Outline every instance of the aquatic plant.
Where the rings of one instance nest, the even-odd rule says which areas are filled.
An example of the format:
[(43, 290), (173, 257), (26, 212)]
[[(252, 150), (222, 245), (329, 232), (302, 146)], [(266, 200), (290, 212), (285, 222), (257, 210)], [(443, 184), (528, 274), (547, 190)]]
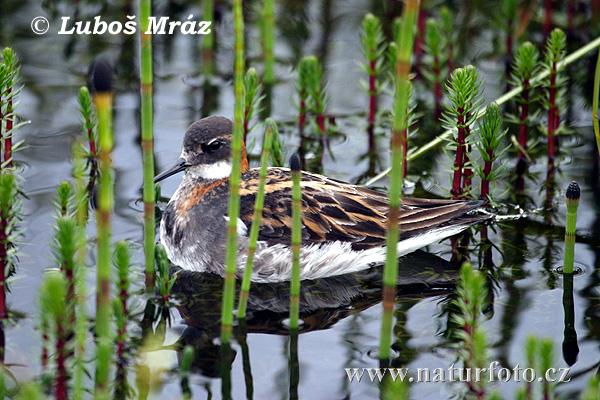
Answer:
[(597, 400), (600, 395), (600, 379), (597, 375), (593, 375), (591, 379), (589, 380), (587, 385), (580, 397), (581, 400)]
[(446, 41), (446, 46), (447, 68), (449, 74), (454, 70), (454, 50), (456, 43), (456, 38), (457, 34), (456, 27), (454, 21), (454, 16), (449, 8), (443, 5), (440, 9), (440, 22), (442, 34)]
[(274, 67), (275, 59), (273, 49), (274, 49), (275, 35), (275, 27), (274, 4), (274, 0), (263, 0), (261, 16), (261, 35), (263, 50), (264, 69), (263, 76), (263, 82), (267, 85), (273, 84), (274, 80)]
[(580, 190), (578, 183), (574, 181), (569, 184), (566, 193), (566, 197), (567, 213), (566, 217), (565, 240), (564, 246), (565, 246), (564, 256), (563, 273), (568, 274), (573, 273), (574, 256), (575, 234), (577, 215), (577, 209), (579, 204)]
[(426, 26), (424, 40), (424, 48), (425, 54), (420, 72), (429, 83), (433, 85), (434, 93), (434, 100), (435, 118), (439, 119), (442, 109), (442, 85), (448, 73), (446, 66), (448, 57), (446, 50), (447, 44), (445, 38), (442, 34), (441, 24), (434, 18), (429, 18), (426, 22)]
[[(270, 153), (271, 155), (271, 165), (274, 167), (283, 167), (285, 158), (283, 154), (282, 147), (282, 143), (280, 138), (279, 131), (277, 126), (273, 120), (272, 128), (273, 128)], [(265, 120), (265, 124), (269, 119)]]
[[(538, 338), (531, 335), (527, 337), (525, 344), (525, 351), (527, 362), (526, 367), (534, 370), (536, 375), (541, 376), (547, 371), (555, 365), (554, 343), (551, 338)], [(540, 395), (545, 399), (550, 399), (554, 398), (554, 386), (549, 380), (541, 379), (539, 384), (541, 387), (541, 391)], [(532, 381), (526, 380), (524, 392), (522, 396), (528, 400), (535, 398), (537, 379)]]
[(472, 66), (468, 66), (453, 71), (446, 87), (448, 92), (447, 97), (449, 102), (445, 104), (445, 109), (442, 119), (446, 128), (452, 131), (451, 146), (456, 150), (452, 169), (453, 173), (451, 194), (453, 199), (470, 196), (471, 188), (472, 165), (468, 154), (472, 138), (472, 132), (471, 128), (476, 120), (477, 110), (482, 103), (482, 83), (479, 79), (479, 72)]
[(325, 111), (329, 98), (326, 93), (326, 89), (327, 85), (324, 82), (322, 65), (315, 56), (309, 56), (305, 58), (306, 60), (307, 75), (308, 79), (309, 109), (315, 114), (318, 134), (321, 139), (321, 148), (318, 154), (317, 160), (318, 166), (322, 166), (323, 155), (327, 147), (327, 129), (325, 123)]
[(155, 242), (155, 205), (154, 172), (154, 145), (153, 122), (153, 82), (152, 35), (148, 33), (149, 18), (152, 14), (151, 0), (140, 0), (141, 68), (141, 142), (143, 165), (143, 190), (144, 212), (144, 244), (146, 287), (149, 291), (154, 285), (155, 273), (155, 252), (154, 248)]
[(94, 189), (96, 178), (98, 174), (98, 159), (96, 145), (97, 140), (96, 135), (97, 122), (93, 112), (92, 101), (88, 88), (84, 86), (79, 89), (78, 96), (78, 100), (80, 117), (80, 121), (82, 126), (83, 134), (87, 141), (89, 146), (89, 152), (88, 157), (90, 165), (88, 191), (89, 192), (88, 197), (91, 197)]
[(481, 155), (484, 165), (476, 167), (477, 173), (481, 179), (481, 193), (480, 198), (486, 202), (493, 202), (493, 193), (490, 189), (490, 183), (495, 182), (502, 178), (506, 172), (505, 165), (497, 165), (494, 169), (494, 164), (506, 151), (508, 147), (501, 148), (502, 141), (508, 130), (502, 128), (502, 119), (499, 108), (496, 103), (491, 103), (486, 107), (486, 111), (479, 123), (478, 138), (475, 143)]
[(265, 121), (265, 130), (263, 138), (263, 144), (261, 156), (260, 169), (258, 187), (255, 200), (253, 217), (249, 235), (248, 252), (240, 293), (238, 307), (238, 318), (241, 319), (245, 318), (247, 302), (250, 288), (254, 257), (260, 226), (265, 194), (265, 187), (266, 177), (272, 143), (273, 134), (277, 129), (277, 125), (273, 119), (269, 118)]
[[(416, 134), (418, 130), (416, 127), (420, 115), (415, 112), (417, 105), (415, 99), (415, 92), (412, 82), (408, 81), (408, 85), (409, 97), (408, 102), (408, 106), (405, 113), (405, 123), (402, 135), (404, 143), (403, 152), (403, 178), (406, 178), (408, 167), (408, 151), (410, 143), (409, 138)], [(390, 42), (388, 47), (387, 56), (386, 55), (389, 70), (390, 80), (395, 82), (397, 51), (397, 47), (395, 42)], [(399, 19), (395, 19), (395, 30), (397, 33), (400, 27)], [(395, 109), (392, 109), (390, 115), (391, 120), (393, 124), (395, 117)], [(394, 99), (396, 87), (394, 82), (391, 95)], [(375, 178), (366, 184), (367, 186), (376, 179)]]
[(397, 249), (396, 247), (400, 236), (398, 220), (401, 203), (401, 194), (403, 185), (404, 141), (404, 131), (407, 122), (406, 113), (408, 107), (410, 88), (409, 82), (410, 58), (413, 52), (414, 38), (414, 29), (419, 11), (419, 2), (411, 0), (404, 3), (400, 27), (397, 31), (397, 57), (395, 67), (396, 74), (395, 79), (394, 118), (392, 126), (392, 134), (391, 147), (392, 151), (390, 184), (389, 191), (389, 211), (387, 217), (388, 221), (386, 231), (386, 260), (383, 275), (383, 310), (379, 354), (380, 360), (389, 360), (390, 351), (391, 335), (396, 284), (398, 271)]
[(290, 160), (290, 167), (292, 179), (292, 259), (292, 268), (290, 288), (290, 319), (289, 326), (290, 330), (295, 331), (298, 329), (299, 319), (300, 288), (300, 253), (302, 238), (302, 221), (301, 217), (302, 207), (301, 170), (300, 161), (298, 155), (294, 153)]
[(15, 51), (11, 48), (7, 47), (2, 50), (2, 61), (0, 64), (0, 120), (2, 123), (0, 127), (0, 133), (2, 144), (3, 159), (1, 161), (1, 168), (11, 168), (13, 153), (16, 149), (13, 148), (13, 135), (19, 125), (16, 122), (16, 117), (14, 111), (16, 104), (16, 97), (21, 90), (17, 86), (20, 79), (20, 65)]
[(90, 192), (86, 180), (87, 152), (82, 144), (76, 142), (72, 147), (73, 158), (72, 162), (73, 192), (72, 202), (74, 207), (74, 216), (77, 228), (76, 232), (78, 241), (74, 272), (75, 300), (74, 346), (73, 399), (82, 400), (85, 394), (84, 378), (89, 375), (85, 365), (85, 353), (89, 329), (86, 308), (86, 300), (85, 295), (87, 291), (86, 281), (84, 277), (88, 251), (86, 228), (88, 217), (88, 209)]
[(548, 110), (548, 124), (547, 128), (548, 154), (548, 162), (546, 184), (546, 209), (551, 210), (553, 203), (553, 199), (555, 188), (555, 180), (554, 178), (556, 170), (555, 164), (556, 148), (559, 143), (558, 130), (560, 123), (560, 107), (563, 106), (565, 89), (563, 86), (565, 82), (563, 76), (558, 74), (562, 69), (559, 65), (564, 58), (564, 53), (566, 45), (566, 37), (563, 31), (555, 28), (547, 39), (545, 55), (545, 67), (548, 72), (548, 78), (545, 83), (546, 94), (545, 105)]
[(261, 93), (262, 89), (256, 69), (251, 67), (246, 73), (244, 83), (244, 117), (243, 121), (244, 139), (244, 145), (247, 141), (247, 136), (253, 128), (248, 126), (255, 113), (260, 111), (261, 102), (265, 96)]
[(472, 268), (471, 263), (465, 262), (461, 268), (459, 281), (456, 290), (457, 297), (454, 303), (461, 312), (453, 315), (453, 322), (459, 327), (454, 333), (459, 341), (457, 345), (459, 358), (463, 361), (464, 369), (459, 373), (466, 372), (466, 377), (471, 377), (466, 379), (467, 386), (477, 399), (484, 399), (486, 392), (483, 380), (471, 376), (472, 372), (489, 366), (489, 346), (487, 336), (482, 326), (482, 311), (486, 303), (487, 291), (485, 280), (482, 274)]
[[(19, 185), (17, 176), (10, 169), (5, 169), (0, 172), (0, 324), (8, 317), (6, 299), (6, 293), (9, 289), (8, 282), (9, 278), (15, 274), (18, 251), (17, 244), (21, 235), (18, 223), (21, 217), (21, 199), (19, 195)], [(0, 351), (0, 359), (4, 360), (3, 347)]]
[[(307, 103), (309, 96), (310, 67), (311, 61), (311, 56), (303, 57), (298, 65), (298, 82), (297, 91), (299, 99), (298, 110), (298, 127), (302, 139), (304, 132), (306, 117), (309, 107)], [(303, 148), (302, 144), (299, 148)]]
[(156, 261), (157, 265), (156, 268), (158, 273), (156, 282), (160, 298), (160, 305), (163, 311), (163, 316), (167, 318), (169, 310), (169, 299), (172, 288), (175, 282), (176, 276), (170, 277), (169, 270), (169, 260), (167, 256), (165, 248), (162, 244), (157, 244), (156, 249)]
[(241, 0), (234, 0), (233, 4), (234, 18), (235, 47), (234, 70), (234, 93), (235, 101), (234, 112), (233, 135), (231, 150), (232, 168), (229, 185), (229, 202), (228, 211), (226, 265), (221, 320), (221, 341), (224, 348), (228, 348), (232, 331), (233, 311), (235, 296), (235, 285), (237, 265), (237, 226), (240, 209), (239, 190), (241, 170), (242, 155), (244, 98), (243, 87), (245, 65), (244, 52), (244, 26)]
[(563, 31), (559, 29), (554, 29), (547, 41), (545, 55), (545, 67), (548, 71), (549, 75), (546, 85), (547, 100), (545, 104), (548, 111), (548, 126), (547, 128), (549, 164), (554, 165), (554, 161), (556, 154), (555, 145), (559, 142), (555, 135), (560, 123), (560, 107), (564, 102), (564, 78), (559, 74), (562, 69), (558, 65), (564, 58), (564, 53), (566, 45), (566, 37)]
[[(442, 143), (446, 143), (448, 138), (452, 136), (454, 130), (448, 129), (432, 140), (411, 152), (407, 157), (407, 161), (411, 161), (421, 156)], [(600, 47), (600, 36), (570, 54), (557, 64), (557, 68), (562, 69), (578, 60), (596, 48)], [(517, 96), (523, 91), (523, 87), (515, 87), (493, 101), (500, 106)], [(365, 186), (370, 186), (377, 182), (386, 176), (392, 171), (390, 166), (376, 176), (364, 183)], [(531, 80), (532, 85), (537, 84), (549, 76), (550, 72), (548, 69), (542, 71)], [(484, 114), (482, 109), (474, 116), (475, 120), (479, 118)]]
[[(52, 250), (56, 263), (65, 276), (67, 290), (66, 295), (67, 307), (62, 311), (65, 313), (67, 322), (72, 325), (75, 321), (75, 280), (76, 254), (78, 250), (79, 242), (79, 233), (77, 230), (77, 225), (73, 217), (69, 215), (57, 217), (55, 228), (55, 237), (52, 246)], [(72, 332), (72, 326), (70, 326), (66, 332), (66, 336), (71, 336)]]
[(368, 77), (368, 84), (361, 80), (361, 83), (369, 97), (368, 122), (368, 153), (372, 154), (376, 153), (375, 133), (374, 131), (378, 109), (377, 105), (378, 97), (383, 88), (379, 76), (383, 69), (383, 65), (385, 60), (384, 56), (386, 49), (383, 32), (379, 18), (368, 12), (362, 20), (362, 27), (360, 37), (362, 45), (362, 51), (366, 59), (363, 68)]
[(58, 216), (64, 217), (70, 214), (72, 189), (71, 185), (68, 181), (63, 181), (57, 188), (57, 193), (56, 200), (54, 203)]
[(514, 23), (517, 17), (518, 5), (518, 0), (505, 0), (501, 2), (500, 7), (503, 19), (502, 27), (505, 33), (505, 44), (504, 48), (505, 54), (505, 74), (508, 79), (511, 73), (510, 69), (511, 61), (513, 57), (513, 47), (515, 31)]
[[(16, 264), (18, 253), (17, 243), (20, 236), (20, 231), (18, 227), (18, 223), (21, 217), (21, 198), (18, 179), (13, 170), (13, 154), (18, 148), (21, 143), (13, 143), (13, 137), (15, 133), (23, 123), (17, 123), (15, 109), (18, 103), (16, 97), (20, 91), (18, 84), (20, 80), (20, 67), (16, 53), (13, 49), (7, 47), (2, 50), (0, 66), (0, 137), (3, 156), (0, 160), (0, 324), (4, 324), (7, 317), (6, 293), (9, 289), (7, 280), (16, 272)], [(4, 345), (0, 349), (0, 361), (4, 363)], [(2, 334), (5, 327), (1, 326)]]
[(117, 329), (117, 333), (115, 338), (116, 346), (116, 369), (114, 383), (114, 392), (113, 397), (116, 399), (125, 399), (130, 397), (131, 392), (127, 380), (127, 367), (129, 362), (128, 358), (127, 349), (128, 340), (127, 323), (129, 314), (128, 303), (129, 298), (130, 278), (131, 255), (129, 245), (126, 241), (120, 241), (115, 244), (114, 259), (114, 264), (117, 272), (115, 281), (116, 285), (117, 296), (113, 300), (113, 307)]
[(180, 373), (180, 384), (184, 400), (188, 400), (192, 399), (192, 393), (189, 384), (189, 378), (190, 372), (192, 365), (195, 356), (193, 347), (189, 346), (184, 346), (182, 354), (181, 361), (179, 365)]
[(47, 323), (49, 324), (55, 340), (56, 366), (56, 370), (54, 382), (54, 391), (56, 400), (64, 400), (68, 399), (68, 375), (66, 362), (67, 358), (67, 327), (69, 323), (67, 315), (64, 311), (67, 305), (66, 299), (67, 291), (65, 279), (63, 274), (55, 272), (48, 272), (44, 279), (40, 291), (40, 304), (41, 312), (47, 316)]
[(110, 287), (111, 271), (110, 265), (112, 255), (110, 241), (110, 222), (113, 206), (113, 190), (114, 182), (111, 155), (114, 144), (112, 128), (112, 68), (106, 59), (96, 59), (92, 78), (94, 89), (94, 94), (93, 98), (96, 108), (98, 120), (99, 170), (97, 205), (96, 213), (97, 227), (97, 259), (96, 318), (95, 331), (97, 336), (95, 390), (97, 398), (108, 399), (109, 395), (108, 385), (112, 342), (110, 329), (111, 313)]
[(529, 42), (525, 42), (520, 46), (515, 55), (510, 81), (513, 86), (522, 88), (521, 92), (514, 100), (519, 104), (520, 112), (516, 115), (509, 115), (509, 120), (519, 125), (518, 144), (517, 181), (516, 188), (519, 193), (524, 190), (524, 175), (527, 169), (528, 161), (528, 129), (532, 122), (539, 118), (540, 112), (532, 110), (532, 104), (539, 99), (532, 94), (536, 87), (532, 83), (532, 78), (538, 74), (541, 66), (539, 62), (539, 53), (535, 46)]

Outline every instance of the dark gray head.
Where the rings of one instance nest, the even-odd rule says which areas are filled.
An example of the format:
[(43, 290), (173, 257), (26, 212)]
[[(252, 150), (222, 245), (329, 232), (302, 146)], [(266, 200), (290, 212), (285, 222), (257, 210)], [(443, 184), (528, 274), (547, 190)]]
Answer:
[(195, 177), (210, 180), (224, 179), (231, 175), (231, 163), (230, 158), (233, 123), (230, 119), (219, 116), (209, 116), (193, 123), (187, 130), (184, 136), (182, 153), (176, 165), (172, 168), (155, 177), (155, 182), (160, 181), (178, 172), (187, 171)]

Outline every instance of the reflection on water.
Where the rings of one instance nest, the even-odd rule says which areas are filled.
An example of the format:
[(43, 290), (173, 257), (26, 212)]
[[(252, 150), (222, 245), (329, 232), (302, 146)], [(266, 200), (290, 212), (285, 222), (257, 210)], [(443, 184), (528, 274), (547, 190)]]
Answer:
[[(141, 361), (154, 354), (166, 369), (161, 386), (134, 384), (139, 397), (180, 398), (180, 383), (176, 372), (186, 344), (196, 350), (188, 386), (193, 398), (378, 398), (377, 384), (349, 382), (344, 368), (376, 367), (381, 313), (380, 270), (304, 283), (301, 304), (302, 327), (298, 336), (290, 335), (286, 327), (288, 296), (287, 285), (253, 285), (250, 293), (248, 321), (235, 327), (235, 343), (230, 354), (221, 357), (218, 343), (222, 281), (217, 277), (179, 272), (173, 300), (178, 309), (164, 310), (144, 295), (136, 295), (131, 308), (134, 345), (147, 349), (131, 372), (130, 382), (144, 382), (143, 376), (156, 374)], [(49, 244), (52, 236), (54, 187), (71, 176), (70, 144), (80, 132), (75, 98), (79, 87), (86, 82), (87, 66), (99, 53), (113, 58), (116, 71), (114, 164), (116, 168), (114, 239), (128, 239), (142, 246), (142, 231), (138, 189), (142, 180), (139, 138), (139, 97), (137, 36), (84, 36), (34, 35), (29, 27), (33, 17), (45, 14), (56, 28), (61, 16), (89, 19), (96, 15), (120, 21), (137, 12), (134, 3), (4, 0), (0, 4), (0, 44), (13, 46), (21, 58), (23, 81), (20, 115), (31, 122), (19, 132), (28, 147), (14, 156), (24, 168), (25, 216), (24, 253), (8, 301), (13, 315), (21, 316), (4, 329), (6, 366), (18, 382), (40, 375), (37, 307), (34, 298), (45, 269), (52, 266)], [(561, 140), (552, 194), (553, 212), (542, 215), (530, 212), (527, 218), (502, 221), (472, 235), (471, 243), (483, 242), (472, 250), (471, 259), (487, 276), (489, 299), (485, 325), (491, 342), (491, 358), (507, 368), (525, 364), (524, 343), (529, 333), (554, 339), (557, 368), (571, 366), (572, 381), (556, 389), (567, 397), (583, 388), (589, 376), (597, 370), (600, 357), (600, 273), (600, 192), (598, 160), (591, 132), (590, 112), (582, 104), (589, 104), (593, 61), (585, 58), (567, 71), (570, 81), (562, 124), (575, 131)], [(261, 119), (269, 113), (280, 125), (286, 153), (293, 153), (297, 146), (295, 91), (297, 61), (306, 54), (317, 54), (323, 63), (331, 97), (326, 114), (335, 119), (338, 132), (330, 141), (331, 154), (325, 152), (323, 170), (330, 177), (354, 182), (388, 165), (388, 121), (382, 118), (377, 132), (377, 163), (367, 157), (367, 97), (357, 83), (365, 77), (356, 63), (362, 59), (358, 29), (362, 15), (371, 10), (383, 19), (384, 31), (389, 38), (393, 18), (399, 14), (400, 2), (376, 1), (292, 1), (277, 2), (276, 81), (269, 89)], [(191, 122), (207, 115), (233, 115), (231, 11), (227, 2), (215, 3), (213, 66), (207, 69), (200, 37), (168, 35), (154, 37), (156, 169), (161, 171), (179, 157), (184, 130)], [(446, 368), (456, 360), (450, 333), (453, 327), (452, 289), (457, 270), (445, 260), (450, 259), (450, 246), (445, 243), (401, 260), (397, 301), (393, 366), (414, 368)], [(505, 67), (498, 44), (503, 42), (503, 31), (489, 22), (498, 2), (446, 2), (455, 11), (458, 38), (454, 56), (456, 65), (475, 64), (486, 80), (486, 102), (499, 96), (505, 89)], [(582, 186), (574, 261), (585, 271), (581, 275), (563, 276), (555, 271), (561, 264), (564, 233), (563, 190), (572, 179)], [(447, 187), (446, 157), (437, 150), (409, 163), (409, 177), (416, 181), (415, 196), (443, 195), (435, 185)], [(534, 153), (525, 178), (523, 197), (499, 210), (511, 214), (519, 205), (528, 212), (547, 203), (545, 190), (546, 164), (543, 155)], [(423, 114), (414, 144), (425, 143), (443, 129), (433, 117), (433, 100), (420, 77), (416, 77), (417, 111)], [(246, 8), (247, 63), (262, 72), (257, 13), (251, 1)], [(198, 2), (173, 1), (155, 4), (157, 14), (183, 21), (189, 13), (200, 14)], [(411, 398), (450, 398), (461, 389), (450, 385), (419, 383), (411, 386)], [(567, 36), (569, 52), (591, 39), (593, 24), (583, 22)], [(523, 15), (533, 20), (519, 39), (534, 40), (541, 49), (541, 25), (534, 15)], [(162, 189), (165, 199), (174, 193), (178, 180), (166, 181)], [(509, 399), (519, 384), (511, 382), (497, 386)], [(379, 97), (381, 109), (390, 109), (391, 98), (384, 93)], [(260, 144), (261, 122), (248, 139)], [(428, 5), (426, 16), (438, 16), (437, 5)], [(93, 254), (90, 258), (90, 288), (93, 283)], [(518, 132), (517, 126), (509, 125), (509, 136)], [(591, 9), (577, 17), (586, 22)], [(91, 223), (88, 232), (93, 241), (95, 226)], [(89, 309), (93, 310), (94, 298), (90, 292)]]

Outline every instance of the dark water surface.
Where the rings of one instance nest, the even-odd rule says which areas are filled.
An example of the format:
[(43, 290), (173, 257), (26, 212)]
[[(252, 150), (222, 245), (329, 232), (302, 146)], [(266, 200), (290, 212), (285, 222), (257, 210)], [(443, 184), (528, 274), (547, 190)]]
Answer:
[[(0, 45), (13, 47), (21, 59), (22, 88), (19, 116), (32, 122), (18, 133), (28, 147), (14, 156), (23, 169), (25, 203), (23, 254), (8, 300), (11, 309), (24, 315), (6, 330), (6, 365), (19, 383), (40, 375), (40, 335), (36, 329), (39, 311), (37, 293), (45, 269), (54, 267), (49, 244), (53, 235), (55, 186), (71, 177), (70, 146), (80, 132), (76, 93), (86, 82), (88, 64), (101, 53), (116, 61), (116, 86), (114, 115), (116, 184), (113, 238), (135, 242), (135, 259), (142, 263), (142, 207), (138, 190), (142, 181), (142, 162), (139, 141), (138, 36), (81, 36), (57, 35), (60, 16), (73, 16), (72, 2), (1, 1)], [(586, 58), (568, 70), (571, 80), (568, 110), (563, 113), (563, 123), (573, 127), (574, 134), (562, 141), (557, 180), (555, 227), (548, 226), (540, 213), (532, 213), (528, 219), (506, 220), (495, 225), (493, 268), (486, 270), (492, 294), (485, 325), (492, 348), (489, 358), (509, 368), (526, 365), (524, 346), (528, 334), (552, 338), (555, 343), (555, 368), (571, 367), (572, 382), (558, 385), (557, 391), (565, 396), (580, 391), (597, 368), (600, 357), (599, 227), (600, 209), (598, 178), (591, 156), (594, 149), (589, 92), (592, 60)], [(315, 53), (324, 64), (331, 99), (326, 109), (340, 132), (330, 140), (333, 156), (324, 154), (324, 173), (334, 178), (355, 182), (368, 170), (366, 124), (368, 100), (358, 81), (365, 78), (356, 62), (362, 62), (358, 27), (364, 14), (372, 10), (381, 15), (399, 15), (397, 10), (382, 7), (383, 1), (277, 1), (276, 84), (271, 90), (271, 116), (280, 124), (286, 150), (293, 153), (300, 142), (294, 128), (296, 72), (293, 68), (301, 56)], [(379, 275), (377, 269), (360, 275), (312, 283), (305, 288), (302, 308), (305, 324), (298, 340), (299, 381), (297, 394), (306, 399), (378, 398), (378, 386), (370, 382), (348, 382), (344, 367), (376, 367), (381, 315)], [(157, 171), (164, 171), (178, 158), (184, 131), (191, 122), (207, 115), (233, 115), (232, 66), (233, 62), (232, 15), (229, 8), (221, 6), (213, 28), (218, 33), (217, 74), (208, 80), (202, 75), (201, 37), (180, 35), (155, 37), (155, 150)], [(456, 361), (456, 353), (445, 334), (448, 324), (448, 303), (457, 269), (449, 264), (450, 248), (448, 240), (406, 260), (401, 273), (398, 300), (394, 367), (445, 369)], [(165, 335), (162, 349), (140, 354), (138, 360), (167, 370), (151, 394), (152, 398), (180, 398), (177, 344), (193, 344), (198, 354), (190, 381), (193, 398), (221, 398), (221, 385), (217, 362), (221, 279), (183, 276), (177, 285), (181, 306), (172, 310), (173, 322)], [(287, 311), (285, 287), (260, 284), (252, 290), (248, 327), (238, 327), (231, 370), (232, 398), (245, 398), (251, 382), (255, 399), (287, 398), (290, 392), (289, 341), (284, 322)], [(495, 2), (483, 2), (477, 6), (457, 4), (458, 66), (472, 63), (483, 72), (486, 104), (503, 93), (506, 83), (503, 59), (493, 45), (504, 38), (491, 19)], [(574, 330), (565, 335), (565, 309), (563, 305), (563, 277), (555, 271), (562, 263), (565, 213), (564, 190), (572, 179), (582, 186), (574, 261), (583, 273), (574, 277)], [(420, 178), (416, 193), (444, 194), (436, 185), (449, 188), (448, 158), (440, 152), (423, 156), (409, 170), (413, 181)], [(423, 114), (419, 135), (430, 139), (442, 131), (433, 119), (431, 91), (417, 81), (418, 111)], [(248, 65), (262, 69), (255, 7), (258, 1), (246, 5)], [(411, 399), (448, 398), (465, 390), (461, 384), (417, 383), (411, 385)], [(100, 15), (107, 21), (125, 20), (126, 6), (83, 4), (78, 12), (82, 19)], [(201, 15), (200, 3), (168, 2), (157, 6), (156, 15), (171, 15), (172, 20), (184, 21), (188, 14)], [(543, 206), (546, 162), (542, 156), (531, 169), (536, 174), (526, 185), (535, 206)], [(147, 299), (140, 295), (133, 298), (131, 330), (138, 338), (143, 328), (140, 324)], [(387, 164), (388, 130), (384, 121), (379, 128), (380, 172)], [(38, 36), (31, 32), (30, 21), (38, 15), (50, 18), (51, 32)], [(543, 39), (537, 17), (525, 35), (538, 43)], [(180, 177), (165, 180), (161, 191), (166, 198), (176, 190)], [(569, 44), (570, 51), (589, 40), (590, 31), (580, 31)], [(513, 381), (496, 386), (508, 399), (520, 384)], [(94, 306), (93, 254), (90, 258), (90, 309)], [(513, 214), (516, 208), (505, 198), (500, 214)], [(137, 264), (135, 288), (143, 287), (142, 268)], [(389, 111), (390, 97), (382, 94), (379, 107)], [(260, 144), (261, 122), (252, 135)], [(88, 235), (95, 237), (95, 222), (91, 221)], [(476, 250), (471, 260), (479, 266)], [(507, 164), (512, 175), (514, 161)], [(135, 367), (130, 368), (134, 384)]]

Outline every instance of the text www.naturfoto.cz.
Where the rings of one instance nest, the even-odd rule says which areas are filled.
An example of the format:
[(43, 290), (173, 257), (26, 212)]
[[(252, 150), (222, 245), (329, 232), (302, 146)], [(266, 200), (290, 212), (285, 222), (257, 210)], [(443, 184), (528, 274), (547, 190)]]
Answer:
[(458, 368), (452, 364), (448, 369), (436, 368), (432, 370), (428, 368), (416, 368), (416, 376), (408, 376), (410, 368), (345, 368), (346, 373), (350, 382), (355, 380), (359, 382), (367, 375), (371, 382), (381, 382), (387, 374), (394, 380), (413, 382), (479, 382), (483, 381), (494, 382), (507, 382), (512, 379), (516, 382), (532, 382), (537, 379), (540, 382), (569, 382), (571, 378), (567, 376), (571, 368), (549, 368), (541, 377), (536, 377), (536, 371), (532, 368), (522, 368), (517, 364), (513, 369), (505, 368), (498, 368), (499, 362), (495, 361), (491, 363), (489, 368)]

